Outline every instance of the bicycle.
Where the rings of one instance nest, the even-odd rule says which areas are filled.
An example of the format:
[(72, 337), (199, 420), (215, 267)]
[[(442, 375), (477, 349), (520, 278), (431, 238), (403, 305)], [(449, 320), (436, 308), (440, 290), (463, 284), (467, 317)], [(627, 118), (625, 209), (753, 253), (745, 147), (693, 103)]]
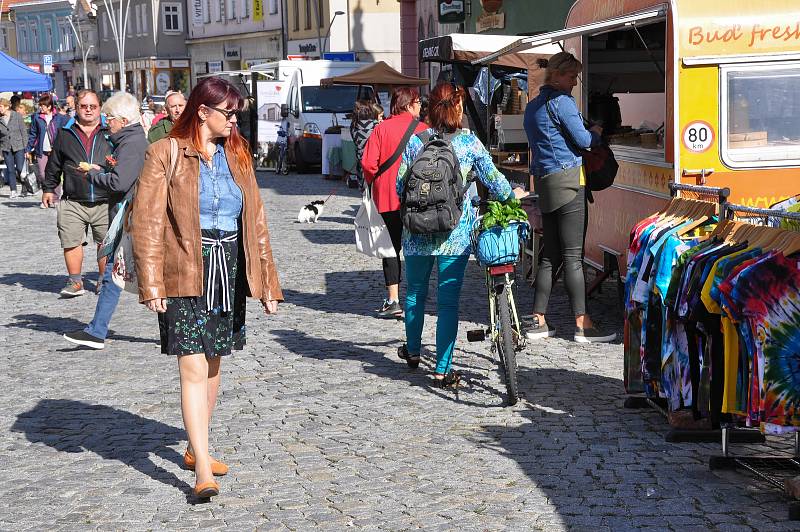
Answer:
[[(518, 401), (519, 395), (517, 374), (516, 351), (525, 348), (525, 341), (515, 303), (513, 292), (515, 266), (519, 260), (521, 244), (525, 242), (530, 228), (527, 221), (512, 222), (505, 228), (498, 226), (484, 230), (480, 228), (483, 216), (479, 216), (474, 223), (472, 231), (472, 240), (476, 258), (485, 269), (485, 273), (489, 311), (489, 326), (487, 330), (481, 329), (468, 331), (467, 338), (469, 342), (484, 341), (488, 335), (493, 353), (497, 351), (507, 391), (506, 404), (513, 407)], [(474, 206), (483, 206), (489, 202), (472, 200)]]

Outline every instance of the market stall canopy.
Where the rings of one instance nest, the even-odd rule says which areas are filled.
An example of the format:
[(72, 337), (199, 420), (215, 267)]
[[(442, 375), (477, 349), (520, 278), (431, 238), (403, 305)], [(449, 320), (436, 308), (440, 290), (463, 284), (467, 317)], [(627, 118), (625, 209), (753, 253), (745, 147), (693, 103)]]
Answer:
[(646, 11), (565, 29), (523, 38), (513, 38), (513, 42), (495, 48), (492, 52), (482, 57), (476, 58), (470, 60), (473, 65), (505, 64), (505, 58), (519, 56), (549, 46), (567, 39), (588, 35), (594, 35), (611, 31), (627, 26), (632, 26), (650, 23), (664, 18), (666, 12), (664, 7)]
[[(419, 42), (419, 58), (421, 62), (460, 63), (470, 64), (487, 56), (498, 50), (508, 47), (518, 42), (521, 38), (513, 36), (464, 34), (453, 33), (449, 35), (426, 39)], [(547, 45), (534, 48), (529, 48), (516, 53), (505, 54), (492, 63), (499, 65), (524, 70), (531, 70), (538, 69), (537, 60), (541, 58), (548, 58), (562, 49), (557, 45), (548, 43)]]
[(5, 91), (34, 91), (39, 92), (50, 91), (53, 87), (53, 81), (49, 75), (37, 73), (22, 63), (0, 51), (0, 92)]
[(322, 79), (320, 83), (321, 86), (341, 85), (360, 85), (383, 86), (423, 86), (429, 83), (428, 79), (419, 78), (402, 74), (391, 67), (386, 63), (381, 60), (375, 63), (347, 74), (335, 77)]

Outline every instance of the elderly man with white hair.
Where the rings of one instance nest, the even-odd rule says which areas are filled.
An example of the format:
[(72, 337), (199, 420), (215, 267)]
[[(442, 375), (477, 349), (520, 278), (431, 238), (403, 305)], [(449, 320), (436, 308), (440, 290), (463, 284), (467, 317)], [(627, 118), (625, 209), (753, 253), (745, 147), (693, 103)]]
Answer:
[[(148, 144), (141, 122), (139, 105), (134, 96), (124, 92), (117, 92), (105, 101), (101, 110), (105, 117), (111, 134), (109, 139), (113, 146), (113, 154), (107, 157), (103, 167), (95, 164), (86, 169), (86, 179), (94, 185), (106, 189), (109, 195), (109, 220), (113, 219), (124, 200), (131, 199), (135, 185), (144, 164), (144, 157)], [(101, 280), (101, 288), (93, 319), (87, 327), (82, 330), (65, 334), (64, 338), (73, 343), (96, 349), (102, 349), (108, 332), (109, 323), (118, 303), (121, 289), (111, 281), (112, 265), (108, 264)]]

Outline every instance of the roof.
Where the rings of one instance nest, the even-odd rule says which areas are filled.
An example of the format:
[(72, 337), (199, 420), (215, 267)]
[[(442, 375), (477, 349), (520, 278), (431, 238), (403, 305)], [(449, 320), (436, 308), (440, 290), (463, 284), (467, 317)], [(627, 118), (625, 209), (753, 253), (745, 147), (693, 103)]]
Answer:
[(321, 80), (320, 85), (324, 86), (337, 85), (374, 85), (397, 86), (418, 86), (427, 85), (429, 80), (406, 75), (399, 72), (391, 67), (383, 61), (379, 61), (360, 69), (343, 75), (330, 78), (325, 78)]
[(37, 73), (15, 59), (0, 51), (0, 91), (50, 91), (54, 85), (49, 75)]
[(2, 4), (2, 12), (3, 14), (8, 13), (15, 4), (18, 4), (29, 1), (27, 0), (4, 0)]

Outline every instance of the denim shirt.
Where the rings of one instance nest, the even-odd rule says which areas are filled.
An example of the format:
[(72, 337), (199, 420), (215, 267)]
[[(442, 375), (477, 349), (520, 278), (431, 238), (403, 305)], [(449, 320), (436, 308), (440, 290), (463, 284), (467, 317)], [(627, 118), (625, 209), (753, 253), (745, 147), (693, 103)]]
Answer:
[[(524, 125), (533, 157), (530, 166), (530, 173), (538, 177), (582, 165), (582, 158), (579, 152), (574, 148), (574, 144), (581, 148), (585, 149), (598, 144), (600, 140), (599, 135), (586, 129), (575, 101), (570, 94), (555, 89), (547, 84), (541, 87), (539, 95), (527, 104), (524, 115)], [(570, 141), (565, 140), (560, 131), (552, 121), (545, 105), (547, 101), (560, 126), (571, 136)]]
[(222, 143), (217, 145), (216, 150), (212, 158), (213, 168), (206, 161), (201, 158), (200, 169), (200, 191), (199, 195), (200, 223), (202, 229), (217, 229), (227, 231), (239, 231), (239, 218), (243, 207), (242, 192), (234, 181), (228, 165)]

